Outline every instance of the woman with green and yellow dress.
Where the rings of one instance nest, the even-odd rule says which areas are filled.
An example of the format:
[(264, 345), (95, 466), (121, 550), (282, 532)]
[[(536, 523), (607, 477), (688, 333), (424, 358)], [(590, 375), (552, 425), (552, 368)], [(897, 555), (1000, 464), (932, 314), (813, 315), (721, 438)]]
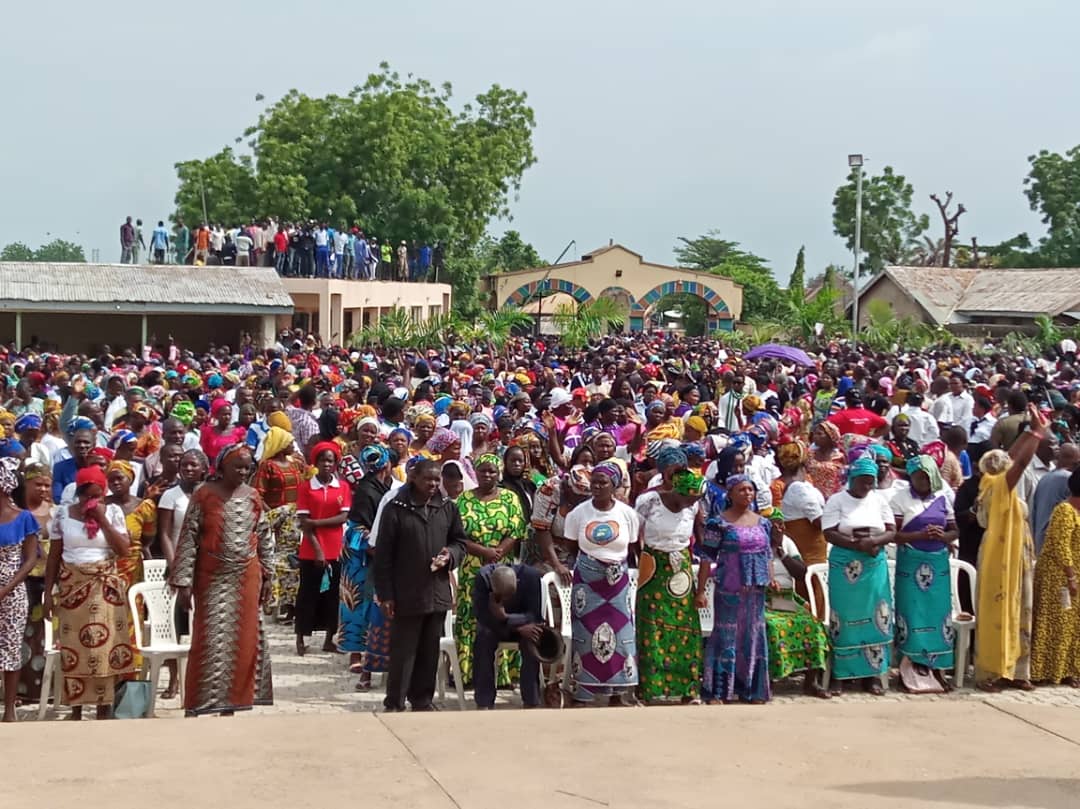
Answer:
[[(466, 535), (467, 554), (458, 571), (455, 634), (463, 684), (471, 684), (473, 667), (472, 648), (476, 633), (476, 622), (471, 603), (473, 585), (477, 572), (482, 566), (492, 563), (512, 563), (516, 547), (527, 535), (527, 524), (517, 493), (499, 486), (501, 464), (496, 454), (485, 454), (476, 459), (474, 466), (477, 476), (477, 487), (460, 495), (457, 502)], [(497, 669), (497, 686), (510, 686), (517, 672), (516, 653), (500, 653)]]

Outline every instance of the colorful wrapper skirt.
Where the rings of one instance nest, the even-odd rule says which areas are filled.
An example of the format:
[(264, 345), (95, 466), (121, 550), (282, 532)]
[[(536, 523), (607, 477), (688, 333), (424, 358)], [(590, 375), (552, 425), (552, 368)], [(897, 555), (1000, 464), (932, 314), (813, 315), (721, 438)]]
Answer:
[(637, 652), (627, 562), (606, 563), (580, 552), (575, 563), (571, 596), (572, 626), (572, 644), (571, 677), (576, 701), (591, 702), (596, 696), (612, 696), (629, 690), (638, 683)]
[(668, 552), (647, 550), (656, 561), (655, 573), (638, 590), (636, 615), (639, 662), (639, 692), (644, 700), (671, 698), (697, 698), (700, 688), (702, 647), (699, 614), (694, 605), (692, 562), (691, 553), (687, 550)]

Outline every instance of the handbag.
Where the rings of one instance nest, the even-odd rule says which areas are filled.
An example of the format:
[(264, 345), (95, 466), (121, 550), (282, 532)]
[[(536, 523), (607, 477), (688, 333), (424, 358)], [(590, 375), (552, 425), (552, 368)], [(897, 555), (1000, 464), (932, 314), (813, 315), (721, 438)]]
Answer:
[(153, 684), (148, 680), (122, 681), (116, 689), (114, 700), (114, 717), (118, 719), (129, 719), (146, 718), (149, 707)]
[(648, 550), (643, 550), (640, 555), (638, 562), (639, 571), (638, 586), (639, 588), (645, 585), (654, 576), (656, 569), (656, 563), (655, 558)]

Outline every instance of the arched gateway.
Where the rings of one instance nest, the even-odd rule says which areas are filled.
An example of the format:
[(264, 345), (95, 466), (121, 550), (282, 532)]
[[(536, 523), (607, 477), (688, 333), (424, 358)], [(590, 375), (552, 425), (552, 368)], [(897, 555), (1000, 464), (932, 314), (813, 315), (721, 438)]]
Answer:
[(491, 307), (507, 305), (526, 306), (546, 297), (562, 293), (582, 304), (597, 296), (611, 297), (626, 303), (629, 309), (629, 329), (639, 331), (646, 327), (646, 314), (664, 296), (680, 293), (695, 295), (708, 303), (709, 330), (732, 330), (741, 315), (743, 292), (741, 286), (729, 279), (706, 272), (645, 262), (640, 255), (614, 243), (584, 256), (580, 261), (486, 276)]

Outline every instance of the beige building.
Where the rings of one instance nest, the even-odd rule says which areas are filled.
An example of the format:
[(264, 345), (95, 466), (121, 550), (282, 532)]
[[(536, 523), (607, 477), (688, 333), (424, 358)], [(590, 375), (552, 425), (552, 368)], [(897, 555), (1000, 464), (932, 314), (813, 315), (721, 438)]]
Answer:
[(317, 335), (327, 344), (344, 344), (350, 335), (366, 326), (376, 324), (382, 315), (396, 308), (404, 309), (415, 321), (425, 321), (430, 318), (450, 311), (452, 290), (448, 283), (405, 283), (401, 282), (287, 278), (281, 278), (280, 282), (291, 297), (294, 309), (290, 316), (279, 316), (278, 328), (300, 328)]
[(618, 244), (612, 244), (583, 256), (581, 260), (545, 267), (490, 275), (486, 277), (490, 307), (517, 306), (541, 317), (541, 328), (547, 330), (546, 318), (561, 302), (583, 303), (597, 297), (609, 297), (623, 302), (629, 310), (628, 328), (636, 332), (652, 327), (660, 320), (654, 306), (666, 295), (680, 293), (696, 295), (708, 304), (708, 330), (732, 330), (740, 317), (743, 301), (742, 287), (731, 280), (711, 273), (647, 262), (638, 254)]
[(1073, 325), (1080, 321), (1080, 270), (1072, 268), (1046, 269), (989, 269), (899, 266), (886, 268), (865, 284), (860, 293), (860, 327), (867, 324), (867, 303), (876, 300), (886, 301), (897, 318), (910, 317), (916, 321), (935, 326), (944, 326), (959, 334), (992, 334), (998, 337), (1015, 330), (1033, 330), (1035, 316), (1046, 315), (1062, 325)]
[(0, 341), (22, 347), (35, 342), (66, 353), (97, 353), (105, 344), (116, 350), (166, 342), (170, 334), (178, 344), (204, 350), (209, 344), (237, 346), (244, 331), (251, 334), (256, 345), (265, 346), (274, 344), (279, 316), (287, 319), (293, 310), (293, 302), (274, 270), (268, 268), (210, 267), (29, 262), (0, 262)]

